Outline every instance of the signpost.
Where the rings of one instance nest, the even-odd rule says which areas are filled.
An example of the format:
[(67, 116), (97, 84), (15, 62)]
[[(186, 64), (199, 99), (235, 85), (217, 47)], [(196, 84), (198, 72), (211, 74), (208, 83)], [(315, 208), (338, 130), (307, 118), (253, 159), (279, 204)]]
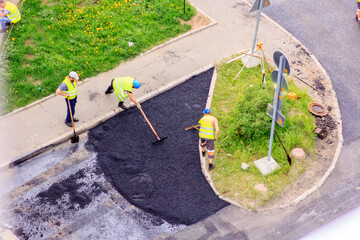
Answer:
[(255, 45), (257, 36), (258, 29), (261, 13), (263, 8), (269, 6), (270, 4), (269, 0), (256, 0), (253, 5), (249, 12), (252, 12), (258, 10), (258, 14), (257, 19), (255, 30), (253, 43), (251, 51), (251, 54), (255, 53), (254, 52)]
[(271, 156), (272, 146), (275, 127), (276, 121), (280, 126), (284, 127), (285, 121), (285, 117), (281, 113), (283, 100), (285, 95), (288, 91), (288, 84), (286, 79), (283, 73), (290, 74), (290, 66), (289, 62), (284, 54), (280, 51), (276, 51), (273, 56), (275, 65), (280, 70), (272, 72), (272, 81), (275, 89), (275, 93), (272, 105), (268, 104), (267, 110), (267, 114), (272, 118), (272, 121), (270, 137), (268, 153), (267, 157), (260, 159), (254, 162), (255, 164), (263, 175), (266, 175), (281, 167), (277, 163)]

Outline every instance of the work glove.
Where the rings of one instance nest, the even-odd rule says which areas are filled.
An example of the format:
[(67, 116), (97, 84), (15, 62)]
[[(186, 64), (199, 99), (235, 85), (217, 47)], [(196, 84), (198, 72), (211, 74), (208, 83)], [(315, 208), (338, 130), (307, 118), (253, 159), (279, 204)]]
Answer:
[(141, 106), (142, 105), (138, 104), (136, 105), (139, 110), (141, 107)]

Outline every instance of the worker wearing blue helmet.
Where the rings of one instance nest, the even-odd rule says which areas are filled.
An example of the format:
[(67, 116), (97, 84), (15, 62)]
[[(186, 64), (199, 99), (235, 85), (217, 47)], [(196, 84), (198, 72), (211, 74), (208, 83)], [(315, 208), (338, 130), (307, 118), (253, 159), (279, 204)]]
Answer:
[(219, 132), (219, 127), (217, 118), (211, 115), (211, 112), (209, 108), (205, 108), (203, 112), (204, 116), (199, 120), (200, 125), (199, 134), (201, 144), (202, 156), (205, 157), (205, 149), (208, 152), (209, 170), (211, 170), (216, 166), (213, 164), (214, 156), (215, 156), (214, 141), (217, 140)]
[(124, 102), (129, 98), (131, 101), (135, 103), (138, 108), (141, 108), (141, 105), (137, 102), (133, 96), (132, 92), (134, 88), (138, 89), (141, 85), (139, 81), (132, 77), (119, 77), (115, 78), (112, 80), (110, 85), (105, 92), (105, 94), (109, 94), (115, 91), (116, 96), (119, 100), (118, 106), (124, 109), (124, 110), (128, 108), (124, 106)]

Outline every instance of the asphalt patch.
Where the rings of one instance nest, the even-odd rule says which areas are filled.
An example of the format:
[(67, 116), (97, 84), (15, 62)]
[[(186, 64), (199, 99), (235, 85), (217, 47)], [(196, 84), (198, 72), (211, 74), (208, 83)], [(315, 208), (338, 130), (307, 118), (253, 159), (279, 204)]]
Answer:
[(158, 216), (172, 224), (183, 224), (190, 225), (211, 215), (229, 204), (218, 198), (203, 175), (200, 163), (198, 145), (198, 134), (194, 131), (184, 131), (185, 127), (195, 125), (202, 116), (202, 112), (205, 107), (213, 71), (211, 69), (193, 77), (184, 83), (141, 104), (144, 111), (160, 138), (167, 136), (168, 138), (157, 144), (150, 144), (157, 139), (139, 110), (135, 107), (122, 112), (93, 129), (89, 133), (89, 139), (86, 146), (89, 150), (97, 152), (97, 160), (106, 177), (121, 194), (132, 204), (146, 211)]

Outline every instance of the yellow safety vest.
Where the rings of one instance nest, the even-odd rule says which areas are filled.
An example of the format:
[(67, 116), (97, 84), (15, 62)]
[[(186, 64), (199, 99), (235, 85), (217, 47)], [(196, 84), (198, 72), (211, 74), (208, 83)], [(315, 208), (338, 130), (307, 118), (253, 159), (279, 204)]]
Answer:
[(212, 122), (214, 118), (215, 117), (208, 115), (206, 115), (200, 119), (199, 122), (201, 126), (199, 130), (199, 137), (202, 138), (210, 139), (214, 139), (214, 127), (212, 126)]
[(4, 9), (8, 10), (12, 13), (10, 14), (5, 15), (12, 21), (10, 22), (16, 23), (21, 20), (21, 15), (16, 5), (10, 2), (6, 2), (5, 8)]
[(124, 102), (128, 97), (128, 94), (124, 92), (126, 91), (128, 92), (132, 92), (133, 88), (133, 82), (134, 78), (130, 77), (117, 77), (119, 78), (115, 78), (113, 82), (113, 88), (117, 97), (118, 98), (120, 102)]
[(67, 91), (62, 91), (69, 94), (70, 94), (69, 100), (70, 98), (70, 100), (75, 98), (77, 95), (77, 89), (76, 80), (72, 83), (74, 83), (74, 85), (71, 83), (68, 77), (69, 76), (65, 77), (65, 78), (63, 82), (64, 83), (66, 84), (68, 89)]

